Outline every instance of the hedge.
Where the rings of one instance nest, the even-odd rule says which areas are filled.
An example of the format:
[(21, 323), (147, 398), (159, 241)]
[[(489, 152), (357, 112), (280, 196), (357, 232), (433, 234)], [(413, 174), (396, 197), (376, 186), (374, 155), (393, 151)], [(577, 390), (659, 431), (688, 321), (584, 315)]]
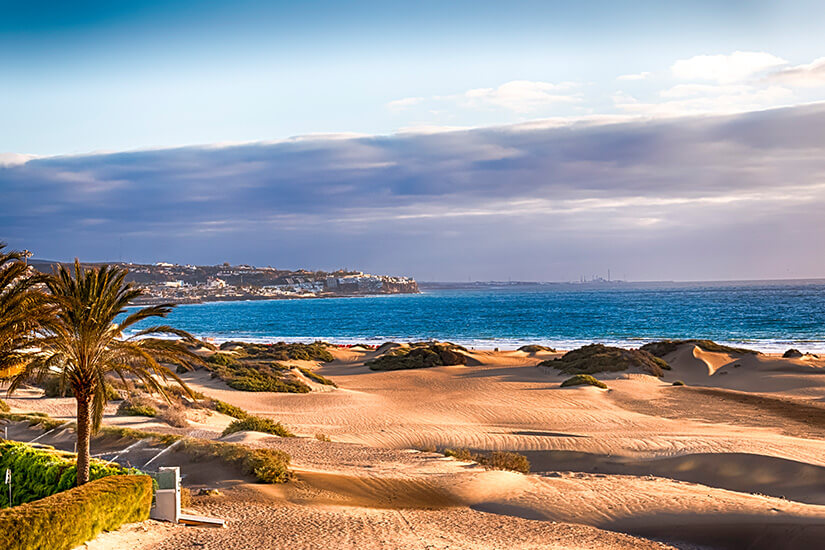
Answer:
[[(76, 474), (75, 455), (47, 448), (36, 448), (24, 443), (5, 441), (0, 444), (0, 475), (5, 475), (6, 467), (12, 470), (12, 492), (13, 504), (17, 505), (41, 499), (76, 486)], [(137, 470), (124, 468), (115, 464), (107, 464), (93, 459), (90, 468), (90, 481), (113, 475), (134, 474)], [(9, 506), (8, 495), (5, 484), (0, 492), (0, 508)]]
[(0, 510), (0, 538), (3, 542), (5, 550), (69, 550), (95, 537), (102, 532), (116, 529), (125, 523), (142, 521), (148, 518), (152, 500), (152, 479), (147, 475), (124, 475), (107, 477), (27, 504)]

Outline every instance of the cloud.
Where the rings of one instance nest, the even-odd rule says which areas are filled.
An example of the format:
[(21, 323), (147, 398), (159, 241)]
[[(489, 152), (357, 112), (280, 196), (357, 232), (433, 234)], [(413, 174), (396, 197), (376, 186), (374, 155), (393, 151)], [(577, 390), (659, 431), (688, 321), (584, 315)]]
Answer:
[(462, 97), (464, 105), (471, 108), (486, 107), (495, 107), (502, 108), (519, 113), (527, 113), (541, 108), (560, 103), (574, 103), (582, 100), (580, 95), (569, 92), (578, 85), (571, 82), (565, 82), (557, 84), (545, 82), (520, 80), (505, 83), (496, 88), (479, 88), (466, 91)]
[(728, 84), (745, 81), (758, 74), (785, 64), (786, 60), (765, 52), (756, 52), (736, 51), (728, 55), (700, 55), (676, 61), (671, 68), (672, 75), (677, 79), (688, 80), (708, 80), (715, 81), (721, 84)]
[[(357, 137), (313, 137), (275, 142), (43, 158), (0, 167), (0, 239), (50, 258), (116, 259), (122, 237), (126, 259), (213, 263), (228, 261), (298, 267), (336, 268), (347, 265), (369, 270), (411, 274), (421, 278), (466, 279), (469, 268), (479, 278), (529, 277), (553, 280), (578, 277), (575, 266), (610, 262), (617, 270), (632, 259), (631, 274), (673, 278), (774, 276), (771, 267), (786, 261), (811, 275), (825, 272), (825, 258), (807, 252), (825, 248), (825, 157), (825, 104), (725, 116), (624, 122), (614, 119), (583, 124), (537, 123), (443, 132)], [(683, 254), (690, 246), (715, 249), (719, 256)], [(692, 101), (695, 90), (681, 89), (668, 101)]]
[(426, 99), (423, 97), (408, 97), (388, 102), (387, 107), (391, 110), (397, 111), (404, 110), (412, 106), (419, 104)]
[(799, 65), (790, 67), (776, 71), (768, 75), (767, 81), (797, 87), (820, 87), (825, 86), (825, 57), (821, 57), (808, 64)]
[(621, 75), (617, 77), (617, 80), (630, 81), (646, 80), (652, 76), (652, 72), (639, 72), (641, 73), (627, 74)]
[(785, 102), (792, 102), (793, 92), (788, 88), (774, 85), (763, 88), (746, 85), (725, 85), (681, 84), (659, 92), (660, 101), (641, 101), (629, 94), (618, 92), (612, 98), (616, 107), (627, 113), (652, 117), (666, 117), (709, 114), (729, 114), (760, 110), (777, 106)]

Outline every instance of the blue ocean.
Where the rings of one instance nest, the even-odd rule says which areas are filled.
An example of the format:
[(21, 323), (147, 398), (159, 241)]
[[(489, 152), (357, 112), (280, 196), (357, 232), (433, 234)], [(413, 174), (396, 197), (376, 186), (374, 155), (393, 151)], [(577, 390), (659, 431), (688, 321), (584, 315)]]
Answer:
[(634, 348), (649, 340), (699, 338), (746, 346), (763, 351), (781, 351), (793, 347), (812, 352), (825, 352), (825, 280), (788, 282), (615, 284), (595, 285), (512, 285), (425, 289), (421, 294), (319, 299), (220, 302), (178, 306), (170, 316), (171, 325), (217, 341), (233, 339), (253, 341), (310, 341), (318, 339), (343, 344), (434, 339), (447, 340), (471, 347), (511, 349), (530, 342), (569, 350), (592, 341)]

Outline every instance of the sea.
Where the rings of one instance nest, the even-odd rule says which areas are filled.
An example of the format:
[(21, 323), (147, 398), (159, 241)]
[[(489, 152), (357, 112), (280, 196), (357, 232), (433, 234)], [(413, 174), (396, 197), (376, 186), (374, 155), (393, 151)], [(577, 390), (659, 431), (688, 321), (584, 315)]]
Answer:
[(217, 342), (232, 340), (260, 342), (321, 340), (337, 344), (399, 342), (429, 340), (449, 341), (469, 347), (488, 349), (514, 349), (526, 344), (540, 344), (568, 350), (593, 342), (632, 348), (653, 340), (700, 338), (770, 352), (780, 352), (792, 347), (805, 352), (825, 352), (825, 280), (821, 280), (684, 283), (536, 284), (496, 284), (424, 287), (421, 294), (410, 294), (310, 299), (218, 302), (179, 306), (168, 317), (169, 324)]

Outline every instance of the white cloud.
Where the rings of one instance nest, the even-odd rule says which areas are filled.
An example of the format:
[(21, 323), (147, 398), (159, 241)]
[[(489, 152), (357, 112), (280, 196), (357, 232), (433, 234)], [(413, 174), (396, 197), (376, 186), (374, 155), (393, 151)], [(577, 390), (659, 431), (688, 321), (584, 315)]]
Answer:
[(536, 81), (518, 80), (505, 83), (496, 88), (481, 88), (468, 90), (461, 97), (464, 105), (473, 108), (493, 106), (510, 110), (520, 113), (525, 113), (554, 104), (576, 102), (581, 100), (580, 95), (569, 93), (577, 84), (570, 82), (563, 82), (558, 84)]
[(825, 57), (821, 57), (808, 64), (789, 67), (775, 72), (768, 76), (769, 81), (776, 82), (792, 86), (805, 87), (814, 87), (825, 86)]
[(12, 166), (24, 164), (32, 159), (37, 158), (35, 155), (14, 153), (0, 153), (0, 167)]
[(772, 86), (765, 88), (745, 86), (681, 85), (659, 92), (666, 101), (654, 102), (643, 102), (624, 92), (618, 92), (612, 96), (615, 107), (629, 113), (647, 116), (677, 116), (707, 114), (727, 114), (759, 110), (781, 105), (791, 99), (793, 94), (790, 89), (779, 86)]
[(641, 73), (627, 74), (618, 76), (616, 80), (630, 81), (645, 80), (652, 76), (652, 72), (639, 72)]
[(412, 106), (421, 103), (426, 99), (423, 97), (408, 97), (388, 102), (387, 107), (392, 110), (396, 110), (397, 111), (406, 109)]
[(778, 67), (787, 63), (781, 58), (765, 52), (752, 52), (736, 51), (728, 55), (700, 55), (676, 61), (671, 67), (671, 71), (674, 77), (685, 80), (711, 80), (723, 84), (729, 84), (744, 81), (764, 71)]

